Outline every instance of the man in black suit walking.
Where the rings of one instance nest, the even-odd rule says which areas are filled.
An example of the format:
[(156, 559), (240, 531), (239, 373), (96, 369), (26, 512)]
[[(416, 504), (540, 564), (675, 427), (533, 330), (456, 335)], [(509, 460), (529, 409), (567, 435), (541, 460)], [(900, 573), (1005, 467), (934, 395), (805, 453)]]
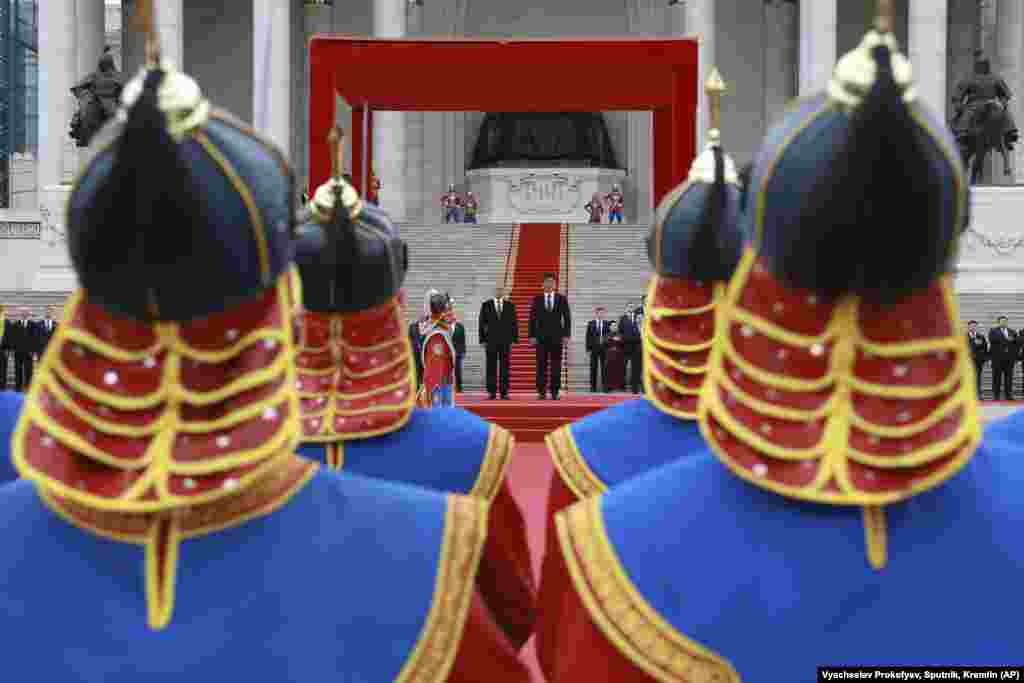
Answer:
[[(553, 400), (557, 400), (561, 385), (561, 373), (563, 344), (564, 340), (570, 337), (571, 323), (570, 310), (566, 298), (555, 291), (555, 277), (551, 272), (544, 275), (544, 292), (533, 299), (529, 322), (529, 340), (536, 348), (537, 369), (536, 380), (538, 399), (545, 400), (548, 386)], [(550, 370), (550, 382), (547, 381)]]
[(494, 399), (500, 388), (500, 395), (503, 400), (508, 400), (510, 377), (510, 355), (511, 345), (519, 342), (518, 320), (515, 305), (506, 300), (503, 286), (498, 286), (494, 298), (485, 301), (482, 305), (479, 317), (479, 343), (485, 347), (486, 359), (485, 365), (487, 390), (490, 400)]
[(997, 320), (997, 327), (991, 329), (989, 333), (989, 345), (992, 362), (993, 378), (993, 398), (997, 400), (1001, 399), (1012, 400), (1013, 369), (1018, 355), (1017, 334), (1008, 327), (1008, 320), (1006, 316), (1000, 316)]
[(595, 318), (588, 323), (586, 334), (585, 348), (590, 355), (590, 389), (592, 393), (596, 393), (600, 384), (601, 390), (607, 391), (606, 373), (607, 341), (610, 334), (610, 321), (604, 319), (605, 311), (604, 307), (596, 307), (595, 312)]
[(976, 383), (978, 396), (980, 399), (982, 394), (981, 385), (981, 378), (983, 367), (989, 356), (989, 344), (988, 339), (977, 329), (978, 323), (974, 320), (968, 321), (968, 340), (971, 352), (976, 371)]
[(642, 336), (643, 310), (642, 306), (634, 308), (630, 304), (619, 322), (619, 328), (623, 338), (625, 359), (628, 366), (628, 373), (631, 391), (635, 394), (640, 394), (642, 383), (642, 347), (641, 340)]

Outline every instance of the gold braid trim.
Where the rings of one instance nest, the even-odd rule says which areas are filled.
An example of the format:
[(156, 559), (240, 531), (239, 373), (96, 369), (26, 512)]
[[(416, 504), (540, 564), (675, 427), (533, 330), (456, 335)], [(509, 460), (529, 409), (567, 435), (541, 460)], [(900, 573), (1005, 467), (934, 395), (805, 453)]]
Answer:
[(572, 506), (556, 515), (556, 524), (560, 546), (572, 581), (582, 602), (594, 623), (613, 646), (630, 662), (661, 683), (695, 683), (699, 682), (740, 683), (740, 676), (729, 662), (716, 653), (680, 633), (650, 606), (631, 582), (608, 539), (601, 511), (601, 497), (594, 497)]
[(868, 559), (873, 569), (880, 570), (886, 566), (888, 557), (887, 550), (887, 542), (888, 538), (885, 508), (880, 506), (866, 506), (862, 508)]
[(448, 504), (445, 529), (432, 604), (419, 639), (394, 683), (442, 683), (446, 681), (457, 656), (475, 589), (475, 579), (486, 538), (488, 507), (482, 500), (461, 496), (450, 495)]
[[(724, 296), (725, 286), (716, 283), (713, 291), (711, 304), (691, 309), (675, 309), (664, 307), (655, 307), (643, 320), (644, 327), (641, 339), (642, 357), (642, 377), (646, 398), (661, 412), (681, 420), (697, 420), (697, 411), (682, 407), (678, 403), (685, 398), (700, 395), (700, 388), (690, 388), (682, 386), (656, 369), (654, 359), (685, 374), (706, 374), (708, 364), (688, 365), (673, 357), (672, 353), (702, 352), (710, 348), (714, 338), (713, 331), (709, 333), (707, 341), (691, 345), (676, 344), (660, 338), (654, 332), (653, 321), (669, 317), (683, 317), (696, 315), (717, 309)], [(647, 301), (657, 302), (657, 288), (660, 280), (659, 276), (653, 276), (648, 286)]]
[(237, 495), (208, 504), (166, 512), (134, 514), (113, 512), (91, 508), (61, 497), (43, 485), (37, 485), (36, 490), (43, 504), (64, 521), (88, 533), (111, 540), (144, 546), (145, 552), (145, 587), (149, 629), (162, 630), (170, 623), (175, 603), (176, 579), (182, 541), (207, 535), (238, 526), (277, 511), (293, 498), (317, 472), (319, 465), (286, 453), (281, 457), (275, 458), (257, 482)]
[(496, 425), (489, 425), (489, 435), (484, 457), (477, 480), (468, 495), (477, 498), (492, 502), (500, 490), (506, 475), (508, 464), (510, 463), (515, 444), (515, 440), (511, 433)]
[(566, 485), (579, 500), (602, 494), (607, 490), (607, 486), (591, 469), (580, 451), (571, 431), (571, 425), (566, 425), (546, 435), (545, 440), (548, 450), (556, 471)]
[(336, 443), (324, 443), (323, 447), (325, 451), (326, 462), (329, 469), (333, 471), (341, 471), (344, 467), (345, 457), (344, 442), (338, 442)]
[[(729, 342), (729, 325), (735, 322), (757, 320), (752, 314), (740, 311), (739, 300), (756, 265), (756, 254), (748, 246), (719, 311), (716, 336), (709, 363), (709, 374), (699, 401), (700, 427), (706, 440), (725, 465), (738, 476), (755, 485), (792, 498), (839, 505), (876, 506), (902, 501), (951, 479), (971, 458), (982, 437), (973, 380), (973, 371), (964, 336), (956, 324), (958, 313), (948, 276), (940, 282), (945, 316), (955, 327), (947, 337), (872, 347), (882, 357), (913, 357), (928, 353), (950, 353), (954, 356), (953, 375), (959, 379), (954, 391), (937, 407), (916, 421), (895, 427), (869, 422), (856, 412), (854, 398), (865, 385), (855, 383), (854, 364), (864, 341), (859, 322), (860, 299), (848, 296), (839, 302), (823, 336), (799, 338), (799, 344), (819, 345), (826, 336), (831, 339), (829, 370), (826, 384), (833, 384), (825, 415), (825, 427), (818, 442), (806, 448), (791, 447), (756, 432), (733, 415), (719, 394), (722, 387), (749, 410), (770, 417), (777, 417), (762, 404), (736, 389), (725, 373), (725, 358), (744, 368)], [(802, 461), (816, 462), (818, 469), (814, 480), (804, 486), (792, 486), (755, 473), (735, 461), (721, 440), (730, 437), (741, 442), (761, 456), (787, 462)], [(947, 438), (895, 454), (871, 455), (852, 448), (850, 442), (851, 429), (856, 428), (878, 439), (898, 439), (916, 436), (956, 413), (962, 412), (956, 431)], [(850, 478), (850, 463), (900, 471), (921, 467), (951, 454), (949, 461), (932, 473), (922, 475), (905, 488), (882, 491), (866, 491), (856, 488)], [(816, 383), (760, 371), (748, 373), (753, 380), (792, 392), (816, 390)], [(877, 387), (866, 393), (886, 398), (903, 398), (907, 392), (904, 387)], [(777, 343), (789, 344), (791, 340), (761, 324), (757, 331)], [(807, 422), (817, 411), (792, 416)], [(722, 431), (712, 428), (711, 421), (718, 422)], [(948, 377), (939, 384), (949, 386)], [(838, 490), (828, 488), (833, 481)]]
[[(281, 325), (265, 325), (252, 330), (225, 349), (210, 351), (199, 349), (188, 342), (177, 323), (153, 323), (155, 346), (142, 352), (125, 351), (72, 325), (77, 311), (86, 296), (83, 290), (75, 291), (66, 306), (63, 319), (41, 359), (12, 439), (12, 460), (21, 476), (61, 496), (88, 507), (119, 512), (144, 513), (200, 505), (224, 497), (232, 497), (255, 482), (282, 453), (291, 453), (299, 445), (300, 411), (297, 393), (291, 389), (296, 383), (290, 315), (293, 293), (288, 289), (292, 276), (286, 272), (279, 277), (273, 294)], [(58, 379), (91, 400), (114, 410), (131, 411), (161, 406), (158, 425), (143, 456), (129, 465), (56, 422), (43, 408), (43, 393), (58, 384)], [(77, 344), (111, 360), (148, 358), (157, 348), (165, 354), (159, 387), (148, 397), (116, 395), (97, 388), (76, 377), (59, 359), (67, 344)], [(118, 471), (144, 470), (137, 480), (114, 497), (93, 494), (79, 483), (65, 481), (36, 465), (30, 459), (29, 431), (34, 427), (78, 455)], [(180, 462), (172, 458), (177, 435), (210, 432), (237, 424), (241, 418), (284, 407), (288, 411), (265, 440), (245, 450), (226, 449), (226, 454), (193, 462)], [(184, 362), (220, 363), (233, 358), (258, 342), (276, 354), (270, 364), (205, 393), (184, 388), (181, 378)], [(214, 421), (192, 421), (182, 418), (185, 405), (204, 406), (222, 402), (244, 391), (274, 382), (283, 382), (284, 388)], [(257, 467), (234, 478), (230, 487), (193, 494), (173, 494), (170, 489), (170, 477), (221, 474), (252, 466)], [(123, 436), (126, 430), (104, 430), (106, 421), (91, 416), (84, 421), (101, 432)], [(62, 405), (70, 410), (75, 403), (66, 392), (53, 392), (55, 400), (68, 399)], [(145, 497), (151, 491), (155, 491), (156, 499)]]

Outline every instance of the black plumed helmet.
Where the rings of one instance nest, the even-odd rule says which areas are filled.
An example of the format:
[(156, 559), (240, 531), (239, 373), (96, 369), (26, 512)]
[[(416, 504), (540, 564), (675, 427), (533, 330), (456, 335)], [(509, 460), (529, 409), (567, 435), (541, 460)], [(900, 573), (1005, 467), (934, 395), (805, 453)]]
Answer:
[[(966, 222), (967, 187), (955, 142), (945, 123), (919, 101), (906, 101), (910, 82), (909, 64), (896, 52), (893, 37), (870, 32), (858, 48), (840, 60), (828, 92), (800, 103), (769, 133), (751, 182), (754, 194), (746, 217), (760, 257), (778, 278), (795, 287), (832, 295), (855, 294), (880, 303), (891, 303), (922, 289), (951, 267), (958, 237)], [(863, 85), (864, 73), (873, 75), (867, 88)]]
[(658, 275), (708, 282), (726, 281), (731, 277), (739, 261), (742, 245), (738, 224), (742, 189), (732, 161), (717, 143), (713, 143), (695, 162), (688, 180), (666, 196), (658, 207), (655, 225), (647, 239), (648, 258)]
[(297, 260), (302, 281), (304, 306), (308, 310), (327, 313), (355, 313), (380, 305), (399, 294), (408, 270), (408, 246), (399, 236), (397, 228), (383, 211), (360, 200), (351, 185), (343, 180), (332, 180), (318, 188), (310, 205), (309, 220), (298, 229), (300, 239)]
[(292, 258), (291, 232), (294, 196), (291, 169), (275, 148), (228, 114), (212, 109), (193, 80), (180, 72), (153, 68), (125, 86), (124, 100), (128, 103), (126, 115), (100, 132), (93, 144), (93, 154), (72, 190), (68, 205), (67, 227), (71, 260), (90, 299), (119, 315), (140, 320), (186, 321), (220, 312), (267, 290), (289, 266)]

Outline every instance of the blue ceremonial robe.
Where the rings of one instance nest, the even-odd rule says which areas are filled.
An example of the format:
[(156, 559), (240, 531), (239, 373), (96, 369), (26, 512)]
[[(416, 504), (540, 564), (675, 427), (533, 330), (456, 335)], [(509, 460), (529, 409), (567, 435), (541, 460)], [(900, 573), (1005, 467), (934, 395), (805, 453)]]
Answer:
[(0, 484), (18, 479), (19, 475), (15, 469), (11, 460), (11, 441), (16, 424), (21, 412), (25, 396), (20, 392), (0, 392)]
[(646, 398), (616, 405), (588, 416), (549, 435), (547, 442), (562, 482), (579, 498), (597, 493), (679, 458), (688, 456), (703, 449), (705, 442), (695, 421), (680, 419), (662, 412)]
[[(1024, 638), (1016, 622), (1024, 606), (1020, 583), (1024, 570), (1024, 546), (1018, 542), (1024, 523), (1024, 463), (1019, 443), (1024, 434), (1024, 419), (1015, 417), (995, 430), (1016, 435), (1016, 441), (988, 439), (965, 469), (947, 483), (904, 502), (887, 506), (888, 564), (881, 570), (872, 569), (866, 557), (862, 509), (793, 501), (743, 482), (708, 453), (671, 464), (570, 509), (559, 523), (562, 554), (576, 574), (572, 584), (594, 599), (591, 587), (610, 576), (623, 578), (605, 583), (586, 611), (595, 624), (617, 624), (624, 613), (633, 620), (630, 637), (647, 645), (626, 655), (621, 645), (610, 646), (636, 667), (692, 665), (731, 680), (812, 681), (817, 666), (855, 663), (865, 665), (987, 665), (1017, 661), (1024, 650)], [(634, 605), (634, 609), (616, 612), (615, 605)]]
[[(450, 498), (425, 491), (320, 470), (277, 512), (229, 529), (181, 543), (172, 622), (161, 632), (147, 628), (143, 547), (104, 539), (73, 527), (48, 509), (27, 480), (0, 487), (0, 525), (4, 530), (4, 551), (0, 555), (0, 632), (5, 633), (4, 680), (98, 683), (177, 681), (381, 682), (394, 680), (413, 651), (430, 614), (444, 552), (459, 545), (448, 523)], [(475, 536), (484, 534), (481, 517)]]
[[(464, 494), (470, 494), (481, 477), (489, 452), (492, 425), (460, 407), (428, 409), (415, 409), (407, 424), (400, 430), (372, 438), (343, 441), (343, 471), (370, 477), (416, 485), (434, 490)], [(300, 455), (327, 464), (327, 446), (317, 443), (305, 443), (297, 450)]]

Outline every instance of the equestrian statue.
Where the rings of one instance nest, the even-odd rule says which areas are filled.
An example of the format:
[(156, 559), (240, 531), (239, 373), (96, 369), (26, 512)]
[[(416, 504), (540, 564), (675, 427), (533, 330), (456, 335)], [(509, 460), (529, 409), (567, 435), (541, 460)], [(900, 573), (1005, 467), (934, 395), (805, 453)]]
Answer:
[(951, 126), (955, 133), (965, 167), (971, 170), (971, 182), (976, 183), (980, 180), (989, 153), (996, 149), (1002, 155), (1005, 176), (1012, 175), (1009, 154), (1019, 139), (1019, 133), (1008, 106), (1012, 94), (1004, 80), (991, 72), (991, 62), (978, 51), (975, 55), (975, 74), (957, 84), (953, 98), (954, 110)]
[(70, 123), (70, 135), (76, 142), (78, 147), (88, 147), (91, 140), (104, 124), (114, 116), (118, 108), (121, 94), (124, 84), (123, 74), (117, 70), (113, 57), (110, 53), (111, 48), (107, 46), (99, 62), (97, 71), (90, 74), (72, 88), (71, 92), (78, 101), (78, 109)]

